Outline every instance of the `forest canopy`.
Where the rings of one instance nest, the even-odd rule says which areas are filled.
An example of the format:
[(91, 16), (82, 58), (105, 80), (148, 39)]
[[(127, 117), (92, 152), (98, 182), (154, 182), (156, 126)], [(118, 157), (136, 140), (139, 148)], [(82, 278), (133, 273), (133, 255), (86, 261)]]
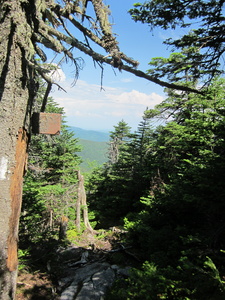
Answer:
[[(225, 168), (224, 153), (224, 136), (225, 132), (224, 123), (224, 79), (220, 79), (213, 82), (210, 88), (208, 98), (194, 94), (188, 94), (179, 96), (170, 92), (166, 100), (157, 106), (154, 111), (146, 110), (136, 132), (132, 134), (129, 129), (129, 125), (122, 121), (118, 123), (111, 135), (110, 161), (104, 167), (95, 171), (89, 181), (88, 187), (90, 191), (90, 207), (95, 213), (101, 226), (116, 224), (124, 225), (128, 232), (127, 243), (131, 245), (143, 264), (141, 269), (137, 268), (131, 273), (131, 277), (115, 286), (112, 299), (161, 299), (223, 299), (225, 292), (223, 277), (225, 268), (224, 261), (224, 197), (225, 193), (223, 180)], [(152, 118), (156, 115), (165, 121), (164, 125), (155, 128), (151, 126)]]
[[(224, 73), (224, 65), (223, 56), (225, 49), (224, 27), (225, 27), (224, 5), (224, 1), (216, 1), (212, 0), (204, 1), (188, 1), (184, 0), (174, 1), (152, 1), (139, 2), (134, 4), (134, 8), (129, 11), (134, 21), (149, 24), (151, 31), (158, 27), (165, 29), (169, 28), (174, 29), (183, 28), (187, 33), (183, 34), (178, 38), (174, 39), (170, 38), (163, 42), (169, 46), (172, 52), (181, 52), (183, 57), (180, 56), (176, 63), (172, 68), (168, 66), (164, 69), (159, 67), (162, 73), (160, 77), (168, 77), (174, 72), (173, 81), (179, 79), (180, 72), (186, 72), (195, 79), (199, 79), (207, 85), (214, 76)], [(159, 75), (154, 69), (149, 72), (152, 75)], [(176, 79), (177, 73), (178, 79)]]
[[(164, 29), (191, 28), (188, 33), (175, 40), (169, 39), (164, 42), (173, 48), (169, 58), (157, 57), (150, 62), (150, 69), (146, 72), (137, 69), (138, 63), (121, 52), (108, 20), (109, 8), (101, 0), (79, 1), (44, 1), (9, 0), (0, 2), (0, 21), (2, 32), (0, 47), (1, 58), (0, 65), (0, 102), (2, 145), (0, 151), (1, 172), (0, 231), (0, 299), (14, 299), (17, 273), (17, 249), (19, 218), (23, 195), (24, 199), (21, 218), (20, 239), (22, 247), (42, 245), (50, 241), (68, 243), (67, 239), (76, 237), (80, 230), (75, 221), (75, 216), (82, 209), (87, 217), (87, 204), (79, 200), (79, 195), (88, 196), (89, 206), (96, 228), (118, 225), (125, 229), (125, 242), (132, 250), (131, 256), (138, 261), (127, 278), (117, 283), (109, 296), (113, 299), (170, 299), (174, 300), (205, 299), (224, 299), (225, 291), (224, 283), (225, 271), (224, 255), (225, 251), (224, 180), (225, 163), (224, 158), (225, 125), (224, 79), (219, 77), (223, 72), (224, 34), (223, 1), (154, 1), (136, 3), (130, 13), (134, 20), (149, 24), (152, 29), (158, 26)], [(27, 175), (23, 191), (23, 175), (26, 170), (27, 153), (31, 135), (31, 116), (34, 111), (64, 112), (48, 95), (53, 83), (50, 73), (46, 48), (62, 55), (62, 60), (73, 62), (76, 77), (79, 72), (80, 60), (75, 57), (73, 50), (78, 49), (91, 57), (101, 67), (106, 63), (120, 70), (124, 70), (167, 88), (167, 98), (153, 110), (146, 109), (136, 132), (131, 132), (129, 125), (122, 119), (110, 134), (109, 162), (93, 171), (85, 184), (79, 171), (78, 140), (63, 125), (61, 136), (33, 137), (31, 144)], [(81, 43), (69, 29), (67, 23), (85, 37)], [(40, 92), (39, 76), (47, 82), (46, 90)], [(157, 117), (163, 120), (161, 126), (153, 127), (152, 120)], [(91, 44), (100, 46), (101, 51), (95, 52)], [(88, 15), (87, 5), (91, 5), (93, 15)], [(42, 99), (37, 99), (39, 92)], [(90, 224), (89, 231), (93, 232)]]

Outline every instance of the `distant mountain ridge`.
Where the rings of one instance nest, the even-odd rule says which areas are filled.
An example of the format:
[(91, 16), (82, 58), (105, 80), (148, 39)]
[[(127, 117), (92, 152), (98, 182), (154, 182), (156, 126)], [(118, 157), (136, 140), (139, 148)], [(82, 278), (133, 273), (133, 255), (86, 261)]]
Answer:
[(90, 172), (96, 165), (101, 165), (107, 161), (108, 159), (108, 151), (109, 143), (108, 145), (109, 139), (109, 133), (91, 130), (87, 130), (76, 127), (69, 127), (70, 128), (68, 129), (74, 133), (74, 137), (79, 139), (79, 143), (82, 147), (82, 151), (77, 154), (82, 158), (83, 162), (81, 164), (81, 170), (84, 172)]
[(70, 126), (69, 129), (74, 132), (75, 136), (76, 137), (80, 139), (91, 141), (100, 142), (107, 142), (109, 141), (109, 137), (110, 133), (98, 131), (92, 130), (87, 130), (77, 127)]

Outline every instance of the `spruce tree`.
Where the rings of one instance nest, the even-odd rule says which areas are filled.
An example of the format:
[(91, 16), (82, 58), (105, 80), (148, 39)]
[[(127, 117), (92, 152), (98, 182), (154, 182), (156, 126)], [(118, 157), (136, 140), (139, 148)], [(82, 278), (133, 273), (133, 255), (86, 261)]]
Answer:
[[(28, 165), (28, 171), (25, 179), (20, 231), (20, 236), (21, 244), (29, 242), (35, 243), (40, 242), (44, 242), (46, 238), (57, 238), (60, 224), (63, 216), (71, 220), (75, 225), (77, 190), (77, 175), (81, 160), (78, 154), (80, 150), (78, 141), (63, 120), (62, 130), (60, 134), (55, 136), (47, 135), (33, 135), (30, 146)], [(59, 107), (53, 99), (49, 97), (46, 109), (47, 112), (63, 113), (63, 108)]]
[[(139, 253), (144, 261), (148, 260), (150, 264), (144, 264), (142, 272), (135, 272), (131, 283), (139, 281), (136, 289), (130, 289), (130, 293), (136, 293), (138, 289), (147, 289), (151, 295), (148, 299), (153, 299), (160, 293), (164, 298), (169, 299), (223, 299), (225, 291), (222, 279), (224, 275), (224, 263), (222, 250), (225, 246), (224, 233), (224, 195), (223, 174), (225, 170), (224, 149), (224, 79), (214, 82), (206, 97), (199, 97), (190, 93), (177, 112), (174, 112), (172, 106), (172, 100), (177, 101), (179, 97), (167, 99), (156, 108), (164, 114), (166, 105), (173, 111), (173, 119), (155, 131), (155, 140), (151, 147), (151, 170), (152, 174), (148, 196), (141, 198), (142, 209), (139, 214), (133, 215), (134, 219), (130, 222), (126, 219), (126, 226), (130, 229), (130, 236), (134, 247), (139, 247)], [(148, 281), (156, 283), (154, 292)]]

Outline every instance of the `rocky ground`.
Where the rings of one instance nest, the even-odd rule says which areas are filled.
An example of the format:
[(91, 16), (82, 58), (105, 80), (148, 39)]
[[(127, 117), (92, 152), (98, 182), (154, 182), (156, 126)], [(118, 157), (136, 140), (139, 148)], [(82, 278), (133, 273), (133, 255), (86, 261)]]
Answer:
[(121, 241), (121, 231), (116, 231), (113, 229), (106, 234), (100, 234), (96, 232), (94, 234), (86, 233), (79, 237), (75, 244), (68, 245), (67, 247), (59, 247), (53, 256), (46, 262), (46, 271), (43, 272), (44, 268), (30, 271), (29, 268), (25, 268), (19, 272), (17, 294), (17, 300), (42, 300), (46, 299), (63, 300), (70, 300), (74, 299), (81, 300), (98, 300), (103, 299), (106, 292), (112, 285), (116, 278), (123, 278), (128, 276), (130, 266), (138, 261), (138, 260), (132, 249)]

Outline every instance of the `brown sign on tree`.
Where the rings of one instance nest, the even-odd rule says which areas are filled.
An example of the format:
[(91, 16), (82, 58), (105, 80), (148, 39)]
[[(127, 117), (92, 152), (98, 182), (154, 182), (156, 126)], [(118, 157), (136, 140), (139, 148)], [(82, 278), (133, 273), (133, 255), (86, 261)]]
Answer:
[(38, 134), (38, 133), (43, 134), (48, 134), (55, 135), (60, 133), (61, 127), (61, 114), (53, 113), (34, 113), (32, 119), (32, 132)]

